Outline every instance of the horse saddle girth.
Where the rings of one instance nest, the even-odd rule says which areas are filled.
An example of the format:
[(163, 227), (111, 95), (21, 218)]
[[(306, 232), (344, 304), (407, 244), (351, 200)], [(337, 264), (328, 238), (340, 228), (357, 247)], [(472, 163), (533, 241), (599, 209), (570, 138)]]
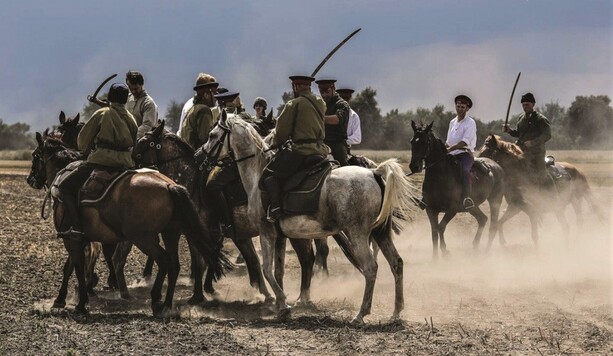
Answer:
[(120, 180), (138, 173), (151, 172), (155, 172), (157, 171), (146, 168), (135, 170), (117, 170), (109, 171), (101, 169), (94, 169), (79, 191), (79, 206), (93, 206), (103, 203), (111, 190)]
[(332, 169), (336, 165), (332, 162), (324, 159), (305, 170), (300, 171), (288, 178), (283, 187), (283, 212), (288, 215), (309, 214), (316, 212), (319, 207), (319, 201), (323, 184), (326, 178), (330, 173)]

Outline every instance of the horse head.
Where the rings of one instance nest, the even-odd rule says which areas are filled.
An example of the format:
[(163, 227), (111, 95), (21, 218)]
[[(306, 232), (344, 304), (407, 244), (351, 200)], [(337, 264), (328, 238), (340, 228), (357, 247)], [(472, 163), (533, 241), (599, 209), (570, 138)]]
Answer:
[(80, 116), (79, 112), (74, 118), (66, 118), (65, 114), (62, 110), (59, 116), (59, 121), (60, 125), (54, 130), (52, 132), (49, 136), (62, 140), (70, 148), (76, 149), (78, 136), (84, 124), (83, 122), (80, 122)]
[(27, 178), (27, 182), (32, 188), (37, 189), (41, 189), (45, 186), (46, 182), (46, 175), (43, 158), (42, 157), (43, 152), (44, 142), (46, 138), (46, 130), (43, 136), (40, 132), (36, 132), (37, 146), (32, 153), (32, 164), (30, 172)]
[(504, 166), (519, 161), (523, 160), (523, 152), (520, 147), (515, 144), (503, 140), (500, 136), (490, 133), (485, 140), (484, 144), (479, 153), (479, 157), (484, 157), (489, 158)]
[(133, 149), (132, 154), (133, 159), (137, 162), (139, 167), (147, 167), (157, 165), (162, 147), (161, 142), (164, 136), (165, 121), (163, 119), (154, 129), (144, 134), (136, 143)]
[(434, 137), (432, 133), (433, 122), (425, 126), (419, 126), (412, 120), (411, 125), (414, 132), (414, 135), (411, 141), (411, 161), (409, 165), (410, 170), (414, 173), (422, 172), (423, 167), (423, 163), (432, 150), (432, 146), (434, 143)]

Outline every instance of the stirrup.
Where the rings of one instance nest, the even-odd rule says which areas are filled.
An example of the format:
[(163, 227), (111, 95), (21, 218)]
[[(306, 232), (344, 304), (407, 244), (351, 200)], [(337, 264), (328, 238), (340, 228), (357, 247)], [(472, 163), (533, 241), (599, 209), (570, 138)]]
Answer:
[(59, 238), (72, 240), (77, 241), (81, 241), (85, 238), (85, 234), (79, 230), (75, 229), (71, 226), (68, 230), (61, 232), (57, 232), (57, 237)]
[(270, 208), (272, 207), (270, 205), (267, 210), (266, 220), (271, 223), (274, 223), (278, 221), (281, 216), (281, 208), (279, 207)]
[(467, 210), (475, 207), (474, 201), (469, 197), (465, 198), (464, 197), (463, 204), (463, 208)]
[(423, 199), (422, 197), (421, 199), (415, 198), (411, 198), (411, 199), (415, 205), (417, 205), (421, 210), (425, 210), (427, 207), (427, 205)]

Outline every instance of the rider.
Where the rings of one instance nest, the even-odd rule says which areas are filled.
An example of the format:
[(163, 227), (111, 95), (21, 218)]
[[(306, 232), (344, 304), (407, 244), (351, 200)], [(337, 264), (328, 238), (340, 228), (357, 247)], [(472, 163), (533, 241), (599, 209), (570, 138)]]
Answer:
[(256, 129), (261, 136), (265, 136), (271, 131), (275, 128), (276, 122), (273, 117), (271, 111), (270, 115), (266, 116), (267, 105), (267, 101), (261, 97), (257, 97), (254, 102), (253, 107), (255, 109), (256, 113), (254, 121)]
[(125, 107), (128, 98), (129, 90), (125, 84), (115, 83), (110, 88), (108, 94), (109, 107), (104, 107), (96, 111), (83, 127), (78, 136), (78, 149), (84, 153), (87, 158), (85, 164), (81, 165), (65, 178), (59, 186), (59, 197), (63, 204), (65, 213), (59, 228), (58, 237), (79, 238), (84, 235), (80, 222), (77, 197), (78, 191), (95, 168), (110, 171), (124, 170), (134, 166), (131, 152), (136, 140), (138, 126), (133, 116)]
[[(183, 106), (181, 113), (179, 124), (179, 128), (177, 131), (177, 135), (181, 137), (181, 129), (186, 116), (188, 111), (193, 107), (194, 103), (194, 97), (189, 98)], [(209, 74), (205, 73), (199, 73), (196, 78), (195, 83), (196, 87), (203, 84), (216, 82), (215, 77)], [(215, 107), (211, 108), (215, 120), (217, 120), (219, 112), (216, 105)]]
[(546, 170), (545, 158), (546, 152), (545, 143), (551, 139), (551, 128), (548, 119), (542, 114), (534, 110), (535, 102), (535, 96), (531, 93), (527, 93), (521, 97), (521, 102), (524, 112), (520, 115), (516, 130), (510, 129), (509, 125), (503, 125), (503, 131), (517, 138), (517, 143), (523, 151), (525, 159), (527, 171), (533, 174), (539, 183), (547, 187), (554, 187), (554, 182)]
[(325, 123), (324, 114), (326, 107), (324, 100), (311, 92), (311, 84), (315, 78), (308, 76), (291, 76), (290, 78), (295, 98), (287, 102), (277, 121), (276, 130), (273, 139), (273, 146), (281, 147), (272, 160), (263, 171), (261, 179), (262, 184), (269, 197), (269, 204), (265, 204), (265, 199), (261, 199), (267, 212), (266, 219), (270, 222), (276, 222), (281, 216), (281, 185), (283, 181), (304, 167), (306, 159), (311, 156), (319, 156), (322, 160), (329, 152), (329, 147), (324, 144), (325, 132)]
[(217, 119), (212, 109), (215, 105), (215, 100), (214, 95), (219, 85), (217, 82), (203, 81), (193, 88), (196, 93), (193, 100), (193, 105), (188, 111), (181, 127), (180, 137), (189, 143), (194, 149), (198, 149), (208, 140), (208, 136), (214, 125)]
[(477, 136), (476, 124), (474, 119), (466, 115), (473, 104), (471, 99), (465, 95), (459, 95), (455, 97), (455, 105), (457, 116), (450, 122), (447, 136), (446, 145), (448, 153), (456, 157), (461, 166), (462, 184), (462, 202), (464, 209), (468, 210), (475, 207), (474, 202), (471, 197), (471, 176), (470, 172), (474, 159), (473, 152), (476, 144)]
[(140, 72), (132, 70), (126, 73), (126, 83), (130, 91), (126, 108), (134, 117), (138, 125), (138, 130), (137, 139), (141, 137), (147, 132), (157, 125), (158, 115), (158, 107), (152, 98), (144, 88), (144, 77)]
[(338, 95), (336, 91), (335, 84), (336, 80), (330, 79), (316, 80), (322, 98), (324, 99), (327, 106), (325, 114), (325, 144), (330, 147), (332, 156), (343, 166), (348, 165), (347, 129), (349, 118), (349, 104)]

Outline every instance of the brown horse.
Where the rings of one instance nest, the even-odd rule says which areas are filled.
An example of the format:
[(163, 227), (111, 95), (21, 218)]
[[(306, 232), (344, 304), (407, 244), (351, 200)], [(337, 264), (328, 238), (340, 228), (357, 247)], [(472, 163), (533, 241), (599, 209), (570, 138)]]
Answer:
[[(197, 185), (200, 181), (201, 172), (194, 158), (194, 150), (184, 141), (176, 135), (165, 130), (163, 120), (155, 129), (145, 134), (137, 143), (134, 149), (135, 159), (143, 166), (155, 166), (164, 174), (186, 187), (192, 194), (193, 200), (199, 204), (200, 215), (204, 221), (210, 221), (210, 211), (198, 196)], [(257, 224), (249, 220), (247, 213), (247, 204), (232, 208), (235, 231), (233, 241), (245, 259), (251, 285), (259, 290), (269, 301), (273, 299), (266, 286), (257, 254), (251, 238), (259, 235)], [(290, 239), (290, 241), (296, 252), (302, 269), (301, 289), (302, 293), (306, 293), (310, 287), (314, 257), (310, 241)], [(204, 290), (209, 293), (213, 293), (212, 279), (209, 272), (205, 280)], [(201, 294), (202, 288), (201, 282), (197, 279), (200, 274), (195, 274), (195, 282), (194, 295), (196, 296), (199, 284)], [(285, 241), (279, 241), (278, 249), (285, 249)], [(283, 275), (280, 270), (276, 269), (277, 276)], [(284, 264), (278, 263), (276, 268), (282, 268)]]
[[(100, 205), (80, 207), (80, 213), (85, 234), (90, 240), (111, 244), (129, 240), (147, 255), (153, 258), (158, 265), (158, 272), (151, 291), (151, 305), (154, 315), (159, 315), (171, 310), (174, 292), (179, 271), (178, 248), (178, 240), (182, 230), (188, 239), (198, 250), (214, 273), (215, 278), (219, 278), (231, 265), (223, 253), (217, 248), (198, 218), (197, 212), (189, 197), (187, 190), (160, 173), (152, 171), (125, 176), (113, 186)], [(38, 146), (33, 153), (33, 177), (30, 181), (32, 186), (52, 185), (53, 179), (60, 170), (78, 157), (75, 151), (68, 149), (62, 141), (52, 138), (42, 140), (42, 136), (37, 132)], [(87, 313), (86, 304), (88, 300), (84, 275), (84, 247), (89, 241), (64, 239), (64, 245), (75, 268), (79, 287), (79, 301), (75, 309), (76, 313)], [(54, 193), (54, 222), (58, 227), (63, 217), (63, 206)], [(161, 302), (161, 290), (167, 273), (168, 283), (165, 300)], [(165, 248), (161, 248), (157, 236), (161, 233)]]
[(589, 203), (593, 210), (599, 217), (603, 215), (594, 200), (586, 176), (575, 166), (566, 162), (556, 162), (555, 164), (568, 172), (570, 179), (554, 179), (558, 194), (547, 193), (543, 194), (541, 187), (535, 184), (535, 180), (527, 173), (524, 163), (523, 151), (515, 144), (502, 140), (499, 136), (490, 134), (486, 139), (478, 156), (487, 157), (495, 161), (505, 170), (507, 185), (505, 197), (509, 206), (499, 221), (501, 243), (505, 243), (502, 225), (521, 211), (525, 212), (530, 218), (532, 238), (536, 246), (538, 242), (538, 225), (540, 212), (554, 212), (564, 232), (569, 233), (569, 227), (562, 210), (570, 203), (573, 207), (577, 216), (577, 225), (582, 227), (583, 221), (582, 202), (583, 198)]

